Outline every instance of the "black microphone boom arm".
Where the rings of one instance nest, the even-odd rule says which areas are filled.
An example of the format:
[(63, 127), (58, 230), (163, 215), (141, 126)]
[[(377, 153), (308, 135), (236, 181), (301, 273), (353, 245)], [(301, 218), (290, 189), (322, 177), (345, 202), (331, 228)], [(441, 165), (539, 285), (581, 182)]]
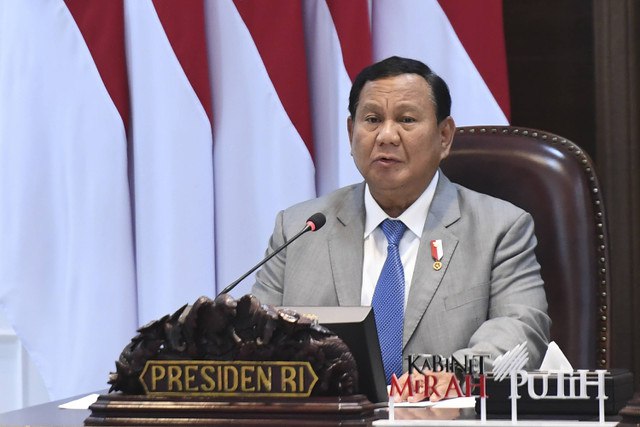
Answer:
[(316, 213), (309, 218), (304, 228), (284, 244), (278, 248), (272, 253), (266, 257), (243, 275), (225, 288), (218, 294), (218, 296), (229, 292), (248, 276), (280, 252), (303, 234), (309, 231), (316, 231), (322, 227), (326, 220), (325, 216), (321, 213)]

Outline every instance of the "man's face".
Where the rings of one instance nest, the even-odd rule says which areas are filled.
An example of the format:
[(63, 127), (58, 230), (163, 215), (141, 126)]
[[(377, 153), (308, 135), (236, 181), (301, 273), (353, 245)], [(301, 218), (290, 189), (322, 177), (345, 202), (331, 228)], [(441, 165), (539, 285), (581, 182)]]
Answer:
[(352, 155), (358, 169), (370, 187), (371, 192), (383, 209), (387, 210), (385, 204), (406, 204), (400, 208), (403, 210), (417, 199), (427, 186), (438, 168), (440, 161), (448, 155), (455, 125), (450, 117), (437, 124), (435, 109), (431, 96), (431, 88), (424, 78), (415, 74), (403, 74), (401, 75), (367, 82), (361, 91), (355, 117), (348, 119), (348, 128)]

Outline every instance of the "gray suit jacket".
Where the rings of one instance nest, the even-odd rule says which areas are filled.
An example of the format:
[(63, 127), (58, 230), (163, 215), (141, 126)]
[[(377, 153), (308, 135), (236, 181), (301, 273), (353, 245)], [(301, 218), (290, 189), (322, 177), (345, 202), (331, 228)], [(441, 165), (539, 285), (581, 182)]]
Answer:
[[(453, 184), (441, 173), (422, 235), (405, 313), (403, 341), (405, 354), (425, 353), (462, 356), (466, 353), (490, 353), (492, 359), (526, 340), (530, 356), (528, 368), (537, 368), (540, 364), (548, 343), (550, 320), (547, 314), (547, 303), (534, 250), (536, 243), (532, 218), (529, 214), (509, 203)], [(323, 228), (300, 238), (271, 260), (257, 273), (253, 293), (264, 303), (276, 305), (360, 306), (362, 279), (364, 223), (364, 183), (342, 188), (328, 195), (296, 205), (279, 213), (267, 253), (273, 251), (300, 230), (309, 216), (319, 210), (327, 216), (327, 222)], [(444, 250), (443, 267), (438, 271), (434, 270), (429, 241), (441, 238)]]

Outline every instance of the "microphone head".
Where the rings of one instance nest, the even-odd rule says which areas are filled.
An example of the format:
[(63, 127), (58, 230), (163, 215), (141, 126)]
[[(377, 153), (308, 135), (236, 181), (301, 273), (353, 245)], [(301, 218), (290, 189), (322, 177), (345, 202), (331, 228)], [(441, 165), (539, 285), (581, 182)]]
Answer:
[(310, 226), (311, 231), (316, 231), (320, 229), (326, 222), (326, 218), (324, 214), (320, 212), (318, 212), (309, 217), (309, 218), (306, 223), (309, 228)]

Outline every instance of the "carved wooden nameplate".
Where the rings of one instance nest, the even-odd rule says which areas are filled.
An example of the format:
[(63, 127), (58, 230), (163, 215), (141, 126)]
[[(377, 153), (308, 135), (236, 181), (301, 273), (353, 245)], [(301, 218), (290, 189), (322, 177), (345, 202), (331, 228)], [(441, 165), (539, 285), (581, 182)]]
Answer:
[(136, 425), (303, 425), (308, 426), (371, 425), (374, 419), (374, 406), (364, 395), (358, 394), (358, 371), (353, 355), (341, 339), (318, 323), (316, 318), (285, 309), (262, 305), (254, 296), (248, 295), (236, 301), (226, 294), (211, 300), (202, 296), (191, 306), (185, 305), (173, 314), (145, 325), (124, 349), (116, 363), (116, 372), (110, 374), (110, 394), (100, 396), (97, 402), (91, 406), (91, 416), (85, 420), (85, 425), (131, 426)]
[(214, 400), (204, 397), (178, 398), (137, 395), (133, 396), (115, 393), (101, 396), (91, 407), (91, 416), (84, 421), (86, 426), (122, 426), (145, 425), (163, 426), (206, 425), (279, 426), (291, 425), (314, 426), (371, 426), (374, 420), (374, 405), (362, 395), (327, 397), (315, 397), (302, 399), (292, 398), (252, 399), (244, 397), (234, 398), (218, 398)]

